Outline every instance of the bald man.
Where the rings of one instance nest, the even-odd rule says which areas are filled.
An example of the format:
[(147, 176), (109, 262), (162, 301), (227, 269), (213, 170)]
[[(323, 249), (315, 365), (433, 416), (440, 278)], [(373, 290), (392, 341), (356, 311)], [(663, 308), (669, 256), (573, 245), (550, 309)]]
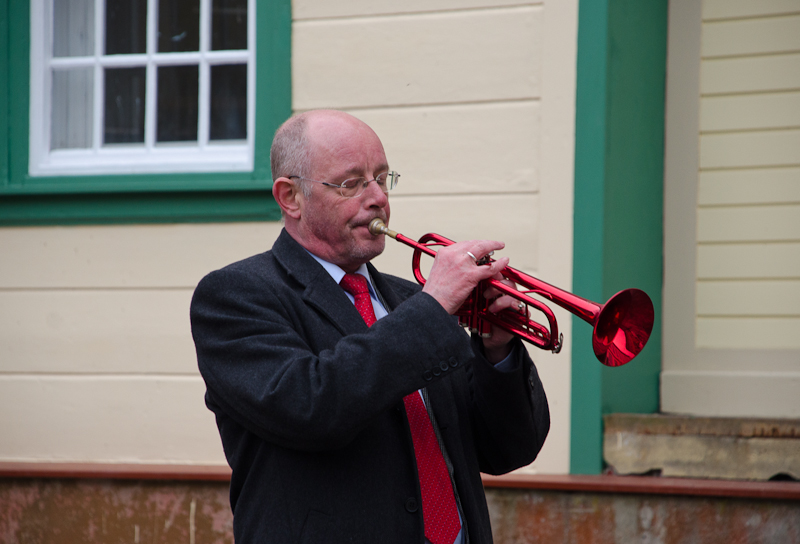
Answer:
[[(455, 544), (492, 542), (491, 529), (480, 473), (502, 474), (533, 462), (549, 430), (549, 407), (534, 364), (517, 338), (499, 329), (488, 338), (466, 335), (453, 315), (481, 280), (497, 277), (508, 261), (505, 257), (483, 266), (480, 259), (504, 244), (483, 239), (457, 243), (439, 250), (424, 287), (378, 272), (369, 262), (385, 249), (384, 235), (373, 236), (367, 226), (375, 217), (390, 223), (389, 195), (400, 175), (390, 169), (380, 138), (362, 121), (342, 112), (319, 109), (292, 117), (277, 131), (271, 150), (273, 196), (283, 212), (284, 228), (271, 250), (210, 273), (199, 283), (192, 301), (191, 318), (200, 371), (207, 385), (206, 404), (215, 414), (226, 456), (232, 470), (230, 495), (237, 543), (412, 543)], [(491, 312), (515, 307), (515, 299), (503, 295), (493, 302)]]

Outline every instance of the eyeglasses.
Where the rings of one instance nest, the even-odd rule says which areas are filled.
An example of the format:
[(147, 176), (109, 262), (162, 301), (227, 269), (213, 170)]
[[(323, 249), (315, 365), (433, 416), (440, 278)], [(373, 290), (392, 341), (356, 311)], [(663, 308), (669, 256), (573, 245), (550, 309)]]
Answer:
[(338, 188), (341, 195), (346, 198), (358, 197), (363, 193), (370, 182), (374, 181), (382, 191), (386, 194), (397, 185), (400, 175), (394, 171), (390, 171), (378, 175), (375, 179), (369, 180), (363, 177), (345, 179), (341, 184), (335, 184), (327, 182), (314, 180), (298, 176), (287, 176), (291, 179), (301, 179), (317, 183), (331, 187)]

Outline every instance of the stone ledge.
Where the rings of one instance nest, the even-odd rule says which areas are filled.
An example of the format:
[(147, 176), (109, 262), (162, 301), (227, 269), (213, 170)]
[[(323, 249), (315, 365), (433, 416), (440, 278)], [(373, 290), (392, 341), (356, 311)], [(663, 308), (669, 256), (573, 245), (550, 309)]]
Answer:
[(63, 462), (26, 462), (0, 461), (0, 478), (91, 479), (135, 480), (219, 481), (230, 481), (231, 471), (227, 465), (159, 464), (135, 463), (107, 463), (91, 462), (85, 463)]
[[(662, 495), (737, 498), (761, 500), (784, 500), (800, 502), (800, 482), (731, 481), (657, 477), (597, 475), (522, 474), (517, 471), (501, 476), (481, 475), (484, 487), (525, 490), (628, 495)], [(158, 481), (164, 485), (187, 483), (225, 483), (230, 481), (230, 470), (227, 466), (213, 465), (109, 463), (31, 462), (2, 461), (0, 465), (0, 485), (10, 485), (9, 481), (22, 482), (28, 480), (50, 481), (63, 483), (83, 481), (87, 485), (96, 485), (97, 481), (115, 481), (117, 485), (124, 485), (124, 481), (137, 480), (141, 483), (149, 481)]]
[(604, 417), (604, 458), (613, 473), (622, 475), (656, 473), (671, 477), (767, 480), (775, 478), (800, 479), (800, 420), (772, 419), (716, 418), (653, 414), (611, 414)]
[(763, 500), (784, 500), (800, 502), (800, 482), (786, 482), (742, 481), (634, 476), (596, 475), (538, 475), (511, 473), (501, 476), (481, 475), (485, 488), (502, 488), (526, 490), (625, 495), (650, 495), (737, 498)]

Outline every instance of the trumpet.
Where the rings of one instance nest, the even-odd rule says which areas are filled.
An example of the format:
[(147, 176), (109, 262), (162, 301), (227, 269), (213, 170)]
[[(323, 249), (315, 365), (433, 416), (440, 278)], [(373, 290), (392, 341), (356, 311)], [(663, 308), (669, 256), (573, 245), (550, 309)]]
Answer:
[[(654, 321), (654, 308), (649, 296), (639, 289), (631, 288), (618, 292), (602, 305), (563, 290), (513, 268), (507, 266), (501, 273), (504, 278), (522, 287), (522, 291), (495, 279), (481, 280), (456, 313), (462, 326), (485, 337), (490, 336), (493, 325), (513, 334), (541, 349), (559, 353), (564, 342), (554, 313), (547, 305), (531, 296), (536, 295), (565, 309), (593, 326), (592, 343), (594, 353), (602, 364), (612, 367), (625, 365), (640, 353), (650, 337)], [(437, 252), (432, 247), (452, 245), (453, 241), (434, 233), (425, 234), (417, 242), (388, 228), (379, 217), (369, 223), (369, 232), (375, 236), (384, 234), (413, 248), (412, 269), (415, 279), (423, 286), (426, 281), (420, 269), (420, 260), (423, 253), (435, 258)], [(520, 312), (505, 310), (495, 313), (489, 312), (488, 307), (492, 301), (483, 294), (490, 287), (519, 301)], [(543, 314), (547, 322), (547, 326), (529, 318), (531, 308)], [(492, 262), (488, 256), (477, 264)]]

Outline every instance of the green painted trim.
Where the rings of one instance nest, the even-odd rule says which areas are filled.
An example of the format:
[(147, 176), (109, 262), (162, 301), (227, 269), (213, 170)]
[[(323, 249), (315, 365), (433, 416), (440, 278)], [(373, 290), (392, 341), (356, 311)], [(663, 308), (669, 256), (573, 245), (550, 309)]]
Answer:
[[(1, 77), (0, 82), (0, 189), (8, 184), (9, 172), (9, 153), (8, 149), (9, 141), (9, 97), (10, 77)], [(9, 73), (9, 9), (8, 0), (0, 0), (0, 74), (5, 75)]]
[[(3, 13), (8, 13), (8, 20), (0, 19), (0, 24), (9, 29), (7, 55), (0, 45), (0, 73), (8, 84), (7, 119), (0, 114), (0, 126), (5, 127), (6, 140), (0, 139), (0, 168), (5, 167), (8, 173), (0, 179), (0, 224), (50, 224), (170, 222), (275, 220), (280, 215), (270, 193), (271, 181), (269, 162), (269, 149), (274, 131), (291, 113), (291, 1), (287, 0), (259, 3), (256, 12), (256, 109), (254, 167), (251, 172), (228, 172), (216, 173), (32, 177), (28, 175), (30, 6), (28, 2), (9, 2), (2, 0)], [(251, 203), (245, 196), (257, 198)], [(5, 96), (0, 92), (0, 105)]]
[(27, 175), (28, 163), (29, 83), (30, 27), (30, 9), (28, 1), (8, 1), (8, 8), (8, 70), (3, 76), (7, 74), (9, 103), (7, 124), (3, 127), (8, 133), (8, 156), (9, 174), (5, 181), (6, 187)]
[[(575, 179), (574, 202), (573, 291), (590, 300), (600, 301), (602, 297), (602, 276), (598, 273), (602, 265), (603, 245), (604, 210), (602, 206), (606, 143), (605, 123), (606, 113), (607, 32), (608, 0), (583, 0), (579, 2), (576, 99)], [(591, 331), (581, 319), (573, 318), (571, 408), (570, 470), (572, 474), (598, 474), (601, 468), (598, 446), (602, 440), (602, 431), (598, 424), (601, 419), (601, 401), (600, 392), (601, 369), (593, 354), (590, 337)]]
[(163, 175), (156, 174), (138, 175), (117, 175), (46, 177), (28, 178), (8, 186), (0, 190), (0, 198), (5, 195), (86, 194), (100, 194), (136, 192), (151, 192), (204, 191), (271, 189), (272, 184), (271, 179), (254, 180), (251, 172), (240, 173), (186, 173)]
[(640, 2), (633, 0), (580, 0), (577, 63), (573, 291), (601, 303), (623, 288), (639, 287), (653, 298), (657, 320), (649, 344), (636, 360), (621, 368), (604, 368), (593, 356), (587, 324), (573, 317), (570, 473), (577, 474), (599, 474), (602, 470), (602, 415), (614, 412), (652, 413), (659, 410), (658, 379), (661, 363), (660, 325), (662, 272), (664, 103), (665, 97), (667, 0)]
[(203, 193), (156, 193), (52, 195), (25, 195), (0, 198), (0, 226), (105, 224), (188, 223), (246, 221), (279, 221), (281, 217), (280, 210), (269, 191), (243, 191), (239, 192), (222, 191)]
[(654, 302), (656, 321), (648, 345), (633, 363), (618, 369), (604, 368), (603, 389), (603, 413), (656, 413), (659, 409), (659, 376), (661, 368), (661, 302), (663, 275), (663, 193), (665, 106), (668, 1), (615, 0), (611, 3), (610, 26), (615, 29), (611, 42), (608, 87), (608, 139), (605, 183), (606, 215), (604, 235), (604, 299), (627, 287), (638, 287), (648, 293)]
[(257, 91), (256, 124), (253, 179), (271, 180), (269, 153), (275, 131), (292, 113), (291, 31), (292, 23), (291, 0), (271, 0), (267, 2), (258, 2), (257, 17), (257, 29), (274, 29), (274, 31), (258, 32), (257, 52), (256, 87)]

